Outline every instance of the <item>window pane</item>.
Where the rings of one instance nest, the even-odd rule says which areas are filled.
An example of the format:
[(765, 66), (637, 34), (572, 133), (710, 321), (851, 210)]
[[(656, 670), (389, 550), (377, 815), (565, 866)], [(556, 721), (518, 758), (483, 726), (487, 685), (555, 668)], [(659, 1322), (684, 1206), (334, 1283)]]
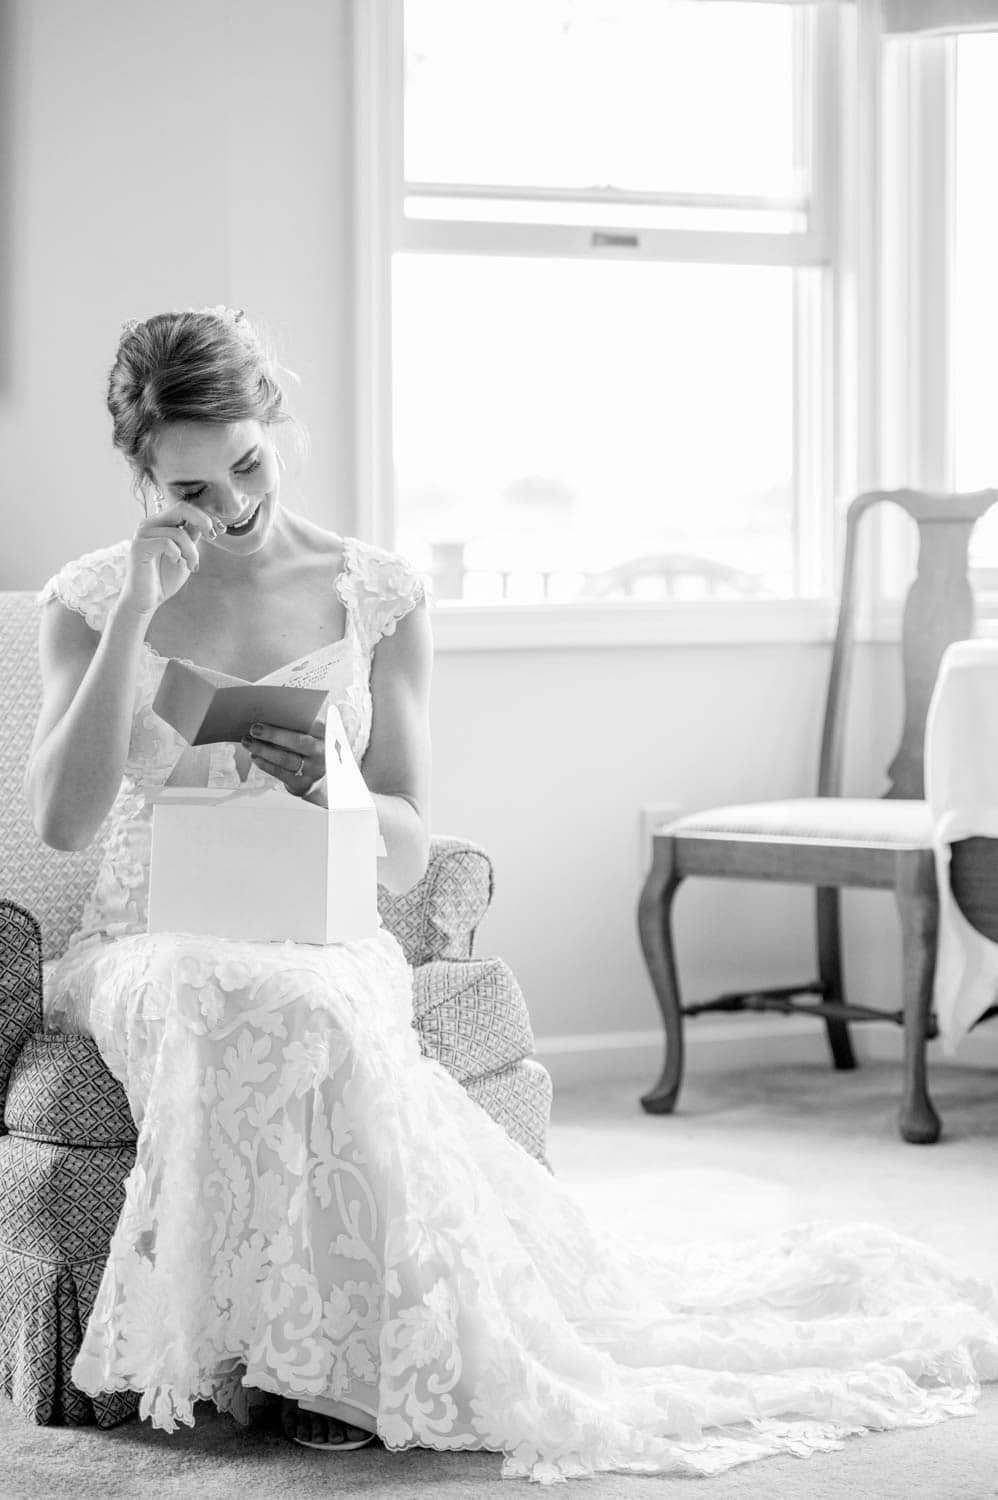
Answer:
[(793, 7), (735, 0), (421, 0), (405, 0), (405, 171), (408, 181), (587, 188), (604, 186), (635, 190), (788, 196), (803, 190), (794, 168)]
[[(957, 60), (957, 195), (953, 369), (956, 483), (961, 490), (998, 486), (998, 259), (998, 205), (995, 194), (995, 143), (998, 138), (998, 35), (981, 34), (959, 37)], [(974, 563), (988, 565), (990, 587), (998, 589), (998, 515), (992, 513), (975, 528), (973, 547)]]
[(789, 268), (397, 254), (394, 275), (394, 423), (399, 547), (434, 573), (441, 598), (695, 597), (794, 592), (793, 421), (793, 277)]

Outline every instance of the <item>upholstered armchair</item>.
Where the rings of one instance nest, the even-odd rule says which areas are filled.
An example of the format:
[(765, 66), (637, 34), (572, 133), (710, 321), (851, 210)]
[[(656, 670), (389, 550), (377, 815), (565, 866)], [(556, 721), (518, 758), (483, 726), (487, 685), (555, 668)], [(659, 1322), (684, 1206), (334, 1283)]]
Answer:
[[(23, 771), (40, 701), (36, 649), (38, 616), (31, 593), (0, 593), (0, 720), (5, 726), (0, 748), (0, 1388), (25, 1416), (40, 1423), (117, 1423), (134, 1414), (139, 1397), (125, 1391), (91, 1401), (74, 1387), (69, 1375), (98, 1287), (135, 1152), (136, 1133), (124, 1093), (89, 1038), (44, 1031), (42, 1001), (46, 965), (59, 958), (78, 922), (100, 855), (100, 835), (88, 850), (68, 855), (44, 847), (34, 834), (22, 796)], [(544, 1151), (553, 1087), (548, 1073), (532, 1055), (534, 1044), (525, 1000), (509, 967), (500, 957), (473, 957), (475, 934), (493, 896), (493, 865), (486, 851), (459, 838), (438, 836), (432, 839), (429, 868), (421, 883), (403, 896), (379, 890), (380, 917), (399, 941), (413, 970), (414, 1023), (424, 1055), (439, 1060), (509, 1135), (550, 1170)]]

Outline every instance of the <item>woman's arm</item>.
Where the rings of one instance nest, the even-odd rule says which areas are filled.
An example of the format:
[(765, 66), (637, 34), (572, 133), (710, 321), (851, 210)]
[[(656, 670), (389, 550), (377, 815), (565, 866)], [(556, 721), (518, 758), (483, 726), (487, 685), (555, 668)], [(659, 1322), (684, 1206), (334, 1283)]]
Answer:
[(124, 581), (101, 634), (92, 630), (78, 613), (54, 599), (45, 608), (39, 633), (43, 703), (25, 773), (24, 788), (36, 831), (45, 842), (61, 850), (80, 850), (89, 844), (118, 794), (128, 750), (142, 643), (156, 609), (181, 589), (199, 565), (198, 541), (216, 535), (212, 519), (191, 502), (178, 501), (140, 522), (128, 549)]
[(399, 621), (393, 634), (385, 636), (375, 646), (371, 675), (373, 712), (371, 736), (361, 769), (374, 801), (387, 852), (378, 862), (378, 880), (389, 890), (400, 894), (414, 887), (426, 872), (429, 855), (430, 823), (429, 794), (431, 761), (429, 705), (433, 650), (432, 633), (425, 599)]
[(25, 772), (24, 789), (35, 829), (44, 842), (60, 850), (80, 850), (88, 845), (108, 812), (119, 789), (130, 738), (139, 658), (149, 619), (120, 601), (112, 610), (102, 635), (96, 634), (76, 612), (53, 599), (43, 610), (39, 641), (43, 701)]

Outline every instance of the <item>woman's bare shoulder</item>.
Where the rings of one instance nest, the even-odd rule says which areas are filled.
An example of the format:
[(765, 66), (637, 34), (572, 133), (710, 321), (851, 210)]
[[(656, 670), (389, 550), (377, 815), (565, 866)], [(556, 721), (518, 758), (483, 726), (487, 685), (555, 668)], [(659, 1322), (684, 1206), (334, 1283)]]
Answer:
[(319, 524), (308, 517), (296, 513), (290, 517), (292, 527), (291, 536), (295, 552), (300, 560), (320, 558), (324, 559), (335, 558), (342, 554), (345, 539), (343, 536)]

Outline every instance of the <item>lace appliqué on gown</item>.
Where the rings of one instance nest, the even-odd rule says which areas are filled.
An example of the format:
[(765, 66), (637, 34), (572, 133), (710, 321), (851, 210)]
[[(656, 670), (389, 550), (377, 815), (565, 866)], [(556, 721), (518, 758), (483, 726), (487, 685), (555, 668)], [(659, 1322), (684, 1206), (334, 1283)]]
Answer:
[[(589, 1223), (574, 1198), (475, 1104), (441, 1064), (422, 1057), (411, 1017), (411, 971), (391, 934), (333, 947), (233, 942), (145, 932), (149, 842), (146, 795), (167, 777), (183, 743), (148, 708), (164, 664), (149, 652), (143, 663), (125, 782), (111, 815), (106, 858), (79, 937), (45, 979), (48, 1023), (88, 1029), (126, 1091), (139, 1128), (136, 1164), (73, 1378), (84, 1391), (131, 1388), (143, 1392), (141, 1412), (162, 1428), (193, 1422), (195, 1401), (206, 1398), (245, 1421), (255, 1391), (333, 1398), (368, 1414), (388, 1448), (487, 1449), (503, 1453), (502, 1476), (550, 1483), (606, 1471), (707, 1475), (771, 1454), (824, 1452), (869, 1429), (917, 1426), (972, 1413), (981, 1380), (998, 1378), (997, 1293), (917, 1242), (874, 1225), (802, 1224), (771, 1242), (641, 1248)], [(405, 561), (353, 541), (338, 587), (350, 613), (349, 646), (329, 663), (329, 685), (359, 760), (370, 730), (370, 651), (424, 593)], [(101, 627), (122, 575), (123, 553), (92, 554), (50, 587)], [(212, 766), (222, 785), (237, 772), (226, 750)]]

